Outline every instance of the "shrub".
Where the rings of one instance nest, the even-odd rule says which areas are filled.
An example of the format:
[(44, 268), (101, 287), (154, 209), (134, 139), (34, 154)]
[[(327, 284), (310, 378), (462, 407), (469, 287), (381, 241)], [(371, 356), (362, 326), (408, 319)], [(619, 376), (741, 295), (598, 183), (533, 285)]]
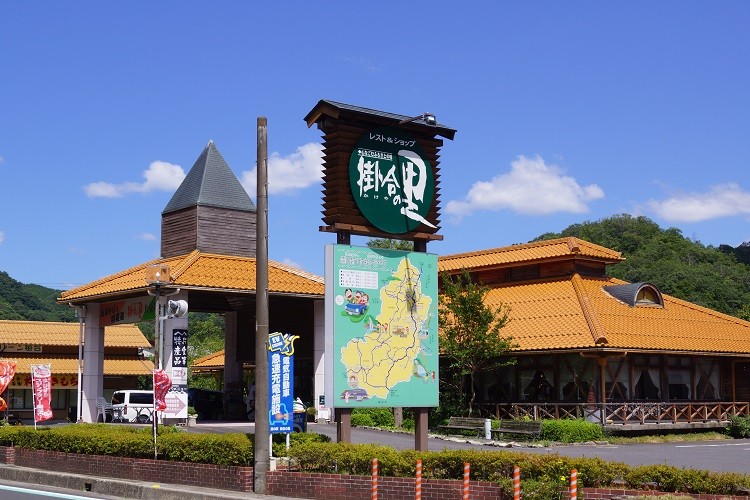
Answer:
[(372, 427), (376, 426), (371, 416), (367, 414), (361, 413), (353, 413), (351, 416), (351, 425), (355, 427), (362, 427), (367, 426)]
[[(306, 433), (295, 432), (290, 434), (290, 447), (302, 443), (324, 443), (331, 442), (331, 438), (324, 435), (310, 432)], [(287, 456), (288, 454), (286, 448), (286, 434), (273, 434), (272, 439), (272, 451), (274, 456), (278, 457)]]
[(372, 419), (372, 424), (366, 424), (369, 425), (379, 427), (394, 427), (395, 423), (392, 408), (387, 408), (384, 407), (380, 408), (358, 408), (353, 410), (352, 415), (352, 419), (356, 415), (367, 415)]
[(734, 438), (742, 439), (750, 437), (750, 417), (740, 416), (735, 416), (730, 417), (729, 424), (726, 429), (727, 434)]
[(562, 420), (543, 420), (540, 438), (544, 440), (569, 443), (601, 440), (605, 437), (603, 431), (600, 425), (580, 419), (566, 419)]

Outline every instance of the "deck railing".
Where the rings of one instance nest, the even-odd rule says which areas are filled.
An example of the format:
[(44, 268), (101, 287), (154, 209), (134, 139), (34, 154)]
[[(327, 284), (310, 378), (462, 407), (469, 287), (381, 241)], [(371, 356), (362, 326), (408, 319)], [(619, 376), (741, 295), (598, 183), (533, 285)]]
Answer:
[(677, 402), (663, 403), (641, 402), (614, 402), (605, 404), (595, 403), (480, 403), (480, 413), (500, 419), (521, 419), (526, 418), (534, 420), (547, 419), (582, 418), (604, 425), (662, 423), (698, 423), (727, 421), (733, 416), (750, 416), (750, 402)]

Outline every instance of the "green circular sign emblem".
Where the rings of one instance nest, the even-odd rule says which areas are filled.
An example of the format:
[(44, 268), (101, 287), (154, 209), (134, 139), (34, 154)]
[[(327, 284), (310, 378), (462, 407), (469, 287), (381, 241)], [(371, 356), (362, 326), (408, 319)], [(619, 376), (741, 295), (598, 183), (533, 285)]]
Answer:
[(422, 149), (413, 136), (399, 129), (391, 127), (383, 127), (367, 132), (361, 137), (351, 155), (349, 163), (349, 176), (352, 193), (358, 207), (367, 220), (377, 228), (388, 233), (399, 234), (411, 231), (421, 224), (436, 228), (426, 218), (434, 199), (434, 180), (431, 166)]

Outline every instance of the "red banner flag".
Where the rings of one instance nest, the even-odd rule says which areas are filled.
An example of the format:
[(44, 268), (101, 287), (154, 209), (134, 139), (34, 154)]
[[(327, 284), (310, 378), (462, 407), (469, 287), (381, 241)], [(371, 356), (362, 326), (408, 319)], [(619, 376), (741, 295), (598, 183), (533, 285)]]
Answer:
[(172, 386), (172, 382), (168, 374), (163, 369), (154, 369), (153, 373), (154, 391), (154, 403), (156, 411), (163, 411), (167, 409), (166, 398), (167, 393)]
[(52, 418), (53, 414), (51, 407), (51, 365), (47, 364), (43, 365), (31, 365), (32, 377), (32, 388), (34, 396), (34, 410), (35, 422), (47, 420)]
[[(16, 368), (16, 361), (4, 360), (0, 360), (0, 395), (4, 392), (13, 378), (15, 374)], [(4, 399), (0, 396), (0, 411), (3, 411), (7, 409), (7, 404)]]

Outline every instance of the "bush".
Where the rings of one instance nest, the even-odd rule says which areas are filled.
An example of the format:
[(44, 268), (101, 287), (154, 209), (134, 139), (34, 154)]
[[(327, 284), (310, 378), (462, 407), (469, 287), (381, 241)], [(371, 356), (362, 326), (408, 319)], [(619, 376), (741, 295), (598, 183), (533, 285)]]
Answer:
[(742, 439), (750, 437), (750, 417), (740, 416), (731, 416), (729, 424), (726, 430), (727, 434), (734, 438)]
[(353, 413), (351, 416), (351, 425), (355, 427), (374, 427), (375, 423), (370, 415), (363, 413)]
[(393, 415), (393, 409), (383, 407), (381, 408), (357, 408), (352, 411), (352, 419), (356, 415), (367, 415), (372, 419), (372, 424), (366, 424), (369, 425), (379, 427), (394, 427), (395, 423)]
[(605, 437), (603, 431), (600, 425), (580, 419), (567, 419), (563, 420), (543, 420), (540, 438), (544, 440), (567, 443), (593, 441), (601, 440)]
[[(295, 432), (290, 434), (290, 447), (303, 443), (327, 443), (332, 441), (328, 436), (310, 432)], [(280, 457), (288, 455), (286, 448), (286, 434), (272, 434), (272, 448), (273, 456)]]

